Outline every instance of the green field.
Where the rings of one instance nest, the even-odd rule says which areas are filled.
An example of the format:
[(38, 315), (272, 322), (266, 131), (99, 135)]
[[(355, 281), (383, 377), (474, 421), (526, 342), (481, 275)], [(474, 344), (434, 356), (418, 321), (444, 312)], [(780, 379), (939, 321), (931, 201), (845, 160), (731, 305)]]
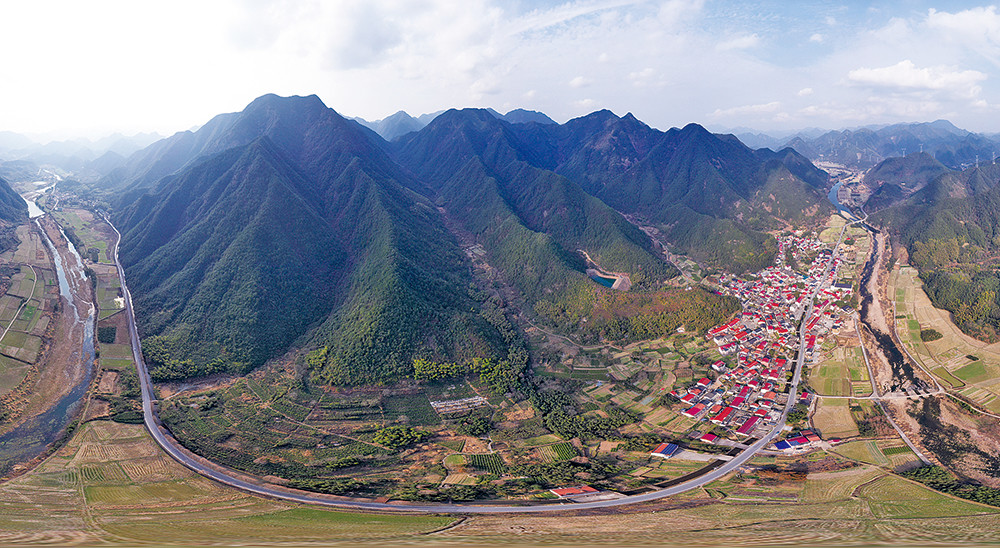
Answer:
[(837, 347), (832, 350), (832, 357), (811, 368), (809, 383), (819, 394), (834, 396), (865, 396), (871, 394), (871, 387), (868, 373), (860, 347), (852, 348)]
[(962, 367), (954, 372), (954, 375), (960, 379), (968, 383), (977, 383), (992, 377), (991, 372), (987, 370), (985, 364), (981, 361), (977, 360)]

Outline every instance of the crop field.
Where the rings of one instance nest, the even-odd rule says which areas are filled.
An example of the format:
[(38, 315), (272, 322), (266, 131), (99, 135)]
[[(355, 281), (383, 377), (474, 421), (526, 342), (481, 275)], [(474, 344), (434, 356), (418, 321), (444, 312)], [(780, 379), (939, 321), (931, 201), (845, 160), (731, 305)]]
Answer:
[[(519, 539), (509, 534), (514, 524), (524, 543), (563, 545), (655, 545), (681, 546), (694, 544), (707, 546), (846, 545), (900, 544), (925, 546), (936, 543), (994, 543), (1000, 536), (1000, 510), (953, 499), (895, 477), (877, 479), (885, 473), (866, 465), (838, 472), (810, 473), (806, 481), (786, 482), (771, 488), (771, 495), (781, 494), (788, 502), (768, 503), (710, 498), (706, 493), (687, 493), (672, 501), (695, 503), (658, 511), (655, 515), (621, 513), (580, 517), (552, 516), (476, 516), (459, 526), (437, 535), (474, 545), (476, 540), (494, 543), (516, 543)], [(764, 500), (770, 494), (765, 487), (755, 491), (752, 486), (733, 498), (749, 497)], [(708, 485), (708, 492), (733, 492), (734, 485), (725, 480)]]
[[(1000, 412), (1000, 385), (995, 384), (995, 379), (1000, 378), (1000, 343), (988, 344), (965, 335), (953, 323), (948, 312), (933, 307), (914, 268), (904, 267), (893, 270), (890, 282), (896, 287), (897, 301), (897, 313), (906, 317), (896, 322), (902, 336), (908, 333), (910, 337), (902, 337), (909, 352), (946, 385), (961, 390), (962, 394), (993, 412)], [(925, 343), (919, 340), (919, 329), (935, 329), (943, 335), (941, 339)]]
[(814, 503), (841, 501), (849, 498), (857, 487), (875, 479), (885, 474), (881, 469), (865, 466), (859, 466), (841, 471), (809, 474), (802, 491), (801, 499), (803, 502)]
[[(574, 545), (600, 540), (605, 544), (682, 544), (693, 535), (707, 543), (772, 545), (776, 542), (855, 544), (865, 541), (990, 541), (1000, 535), (1000, 510), (951, 498), (865, 465), (834, 472), (810, 473), (805, 481), (739, 488), (728, 479), (708, 485), (710, 491), (729, 492), (731, 496), (714, 501), (698, 490), (671, 499), (678, 503), (655, 514), (636, 513), (578, 516), (471, 516), (458, 526), (424, 537), (418, 535), (448, 527), (456, 519), (446, 516), (388, 515), (336, 512), (255, 498), (198, 477), (161, 454), (140, 426), (94, 421), (82, 427), (70, 443), (29, 474), (0, 485), (0, 542), (7, 544), (159, 545), (166, 540), (176, 545), (285, 545), (343, 543), (392, 545), (409, 541), (434, 546), (436, 539), (449, 545), (550, 544), (573, 541)], [(454, 473), (447, 477), (448, 484), (468, 485), (473, 478)], [(659, 461), (660, 467), (678, 468), (683, 462)], [(781, 501), (765, 505), (737, 499)]]
[(506, 467), (500, 455), (496, 453), (490, 453), (486, 454), (471, 454), (465, 455), (468, 465), (476, 469), (483, 470), (496, 475), (503, 475), (506, 471)]
[(133, 365), (133, 360), (130, 358), (115, 358), (105, 357), (102, 355), (99, 359), (101, 367), (106, 368), (104, 369), (120, 370), (127, 368)]
[(866, 396), (871, 394), (871, 388), (868, 372), (864, 362), (860, 347), (851, 348), (837, 347), (832, 350), (832, 357), (811, 368), (809, 383), (819, 394), (837, 396)]
[(0, 396), (9, 392), (17, 386), (26, 376), (31, 367), (30, 364), (16, 360), (4, 355), (0, 355)]
[(683, 460), (677, 459), (662, 459), (654, 457), (649, 457), (648, 470), (641, 474), (645, 477), (665, 480), (679, 477), (704, 467), (706, 463), (698, 461)]
[(35, 336), (22, 332), (10, 330), (0, 342), (0, 350), (4, 355), (12, 357), (27, 363), (33, 363), (41, 347), (42, 341), (40, 337)]
[(836, 447), (836, 452), (852, 459), (871, 464), (886, 466), (890, 464), (884, 453), (879, 448), (874, 440), (861, 440), (859, 441), (853, 441)]
[(849, 400), (837, 399), (820, 399), (815, 412), (812, 417), (812, 424), (821, 434), (824, 438), (837, 437), (845, 438), (859, 435), (858, 429), (849, 409)]
[(127, 344), (101, 344), (101, 357), (104, 358), (131, 359), (133, 355), (131, 346)]

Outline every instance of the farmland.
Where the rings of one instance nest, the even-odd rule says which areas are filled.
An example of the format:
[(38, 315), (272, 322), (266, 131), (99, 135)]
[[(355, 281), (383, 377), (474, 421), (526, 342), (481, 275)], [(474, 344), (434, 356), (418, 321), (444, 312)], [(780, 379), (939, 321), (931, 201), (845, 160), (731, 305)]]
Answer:
[[(935, 375), (944, 387), (952, 389), (973, 402), (994, 413), (1000, 413), (1000, 385), (995, 381), (1000, 375), (1000, 343), (988, 344), (970, 337), (961, 332), (950, 319), (950, 312), (932, 307), (914, 267), (904, 267), (893, 269), (891, 280), (897, 313), (897, 331), (911, 355), (918, 360)], [(935, 329), (944, 336), (940, 339), (928, 342), (921, 341), (919, 334), (921, 329)]]
[(264, 544), (400, 538), (446, 526), (454, 519), (445, 517), (362, 515), (306, 508), (256, 498), (211, 482), (185, 469), (161, 452), (141, 426), (96, 421), (85, 424), (69, 443), (32, 472), (0, 486), (0, 542), (50, 543), (54, 542), (131, 544), (152, 542), (159, 544), (168, 539), (171, 544)]
[(0, 486), (0, 542), (29, 544), (128, 545), (168, 542), (172, 545), (268, 545), (341, 542), (388, 545), (418, 540), (415, 535), (441, 530), (423, 538), (423, 544), (537, 543), (587, 542), (684, 545), (692, 534), (709, 543), (732, 541), (732, 527), (740, 527), (739, 544), (758, 544), (779, 537), (789, 542), (841, 544), (882, 541), (967, 541), (990, 542), (1000, 536), (1000, 510), (945, 496), (867, 465), (854, 466), (824, 457), (809, 462), (833, 464), (834, 471), (812, 471), (796, 476), (780, 472), (793, 461), (785, 458), (715, 482), (703, 492), (686, 493), (649, 508), (640, 507), (610, 515), (570, 516), (474, 516), (456, 524), (455, 517), (435, 516), (357, 514), (314, 509), (253, 497), (201, 478), (177, 464), (160, 452), (141, 426), (94, 421), (82, 426), (71, 441), (32, 472)]
[(871, 394), (871, 385), (860, 347), (853, 347), (837, 346), (830, 351), (829, 355), (811, 368), (809, 383), (818, 394), (836, 396), (866, 396)]

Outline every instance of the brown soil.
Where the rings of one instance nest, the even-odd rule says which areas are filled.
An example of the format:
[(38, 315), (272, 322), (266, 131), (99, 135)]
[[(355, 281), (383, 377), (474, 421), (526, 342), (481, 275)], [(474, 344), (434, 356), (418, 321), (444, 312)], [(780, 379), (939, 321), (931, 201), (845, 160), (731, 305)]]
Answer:
[(118, 387), (118, 380), (119, 374), (114, 371), (105, 371), (102, 375), (97, 390), (98, 392), (108, 394), (116, 394)]

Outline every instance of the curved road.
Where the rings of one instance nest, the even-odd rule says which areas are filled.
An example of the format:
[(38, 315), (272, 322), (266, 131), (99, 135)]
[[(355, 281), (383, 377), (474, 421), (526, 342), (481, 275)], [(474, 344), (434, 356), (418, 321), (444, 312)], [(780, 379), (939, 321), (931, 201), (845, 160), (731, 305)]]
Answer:
[[(698, 488), (723, 477), (742, 465), (771, 442), (781, 431), (796, 401), (797, 390), (805, 357), (806, 340), (804, 330), (800, 335), (800, 343), (788, 400), (781, 418), (770, 432), (738, 455), (718, 468), (687, 482), (652, 492), (610, 500), (581, 503), (549, 504), (533, 506), (490, 506), (440, 503), (436, 504), (404, 504), (368, 502), (338, 499), (297, 491), (286, 490), (249, 482), (220, 467), (212, 467), (192, 457), (171, 437), (165, 435), (153, 410), (152, 384), (141, 353), (130, 292), (127, 287), (123, 268), (117, 257), (121, 234), (109, 219), (105, 218), (118, 237), (113, 249), (113, 256), (121, 283), (133, 354), (137, 367), (141, 387), (142, 403), (145, 426), (156, 441), (172, 458), (193, 471), (224, 484), (258, 495), (294, 502), (346, 509), (435, 513), (543, 513), (612, 507), (657, 500)], [(813, 313), (813, 301), (820, 285), (814, 289), (803, 323), (807, 323)], [(832, 257), (827, 272), (833, 263)]]

